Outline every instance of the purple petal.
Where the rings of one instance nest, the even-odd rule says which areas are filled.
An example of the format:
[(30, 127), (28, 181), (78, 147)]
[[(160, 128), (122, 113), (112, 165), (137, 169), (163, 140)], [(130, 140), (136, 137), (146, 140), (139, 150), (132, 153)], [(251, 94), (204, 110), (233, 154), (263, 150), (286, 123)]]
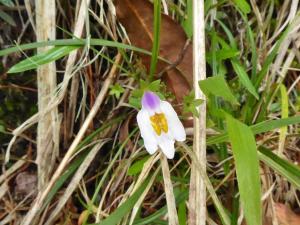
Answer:
[(147, 110), (155, 110), (158, 106), (159, 108), (160, 103), (160, 99), (157, 95), (152, 92), (146, 91), (143, 96), (142, 99), (142, 106)]

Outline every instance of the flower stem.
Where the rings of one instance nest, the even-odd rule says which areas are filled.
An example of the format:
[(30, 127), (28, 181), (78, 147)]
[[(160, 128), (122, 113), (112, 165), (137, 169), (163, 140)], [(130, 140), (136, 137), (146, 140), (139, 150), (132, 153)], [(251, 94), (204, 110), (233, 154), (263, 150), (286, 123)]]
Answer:
[(168, 162), (166, 156), (162, 153), (160, 153), (160, 155), (162, 170), (164, 182), (165, 191), (167, 206), (168, 211), (168, 215), (169, 225), (177, 225), (179, 224), (177, 212), (176, 208), (176, 204), (174, 195), (173, 191), (173, 187), (171, 179), (169, 167)]

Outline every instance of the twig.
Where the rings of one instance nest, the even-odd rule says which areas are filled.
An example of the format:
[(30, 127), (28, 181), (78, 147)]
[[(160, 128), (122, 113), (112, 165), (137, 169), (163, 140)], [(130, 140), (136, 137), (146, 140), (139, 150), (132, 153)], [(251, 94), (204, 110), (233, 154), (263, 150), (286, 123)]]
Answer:
[[(203, 104), (198, 107), (200, 114), (199, 118), (194, 117), (194, 132), (193, 149), (197, 159), (192, 159), (191, 172), (190, 186), (189, 205), (189, 225), (206, 225), (206, 191), (205, 184), (202, 179), (199, 170), (197, 170), (196, 161), (199, 161), (204, 172), (205, 171), (206, 161), (206, 104)], [(199, 87), (198, 82), (206, 78), (205, 43), (205, 31), (204, 8), (204, 0), (193, 0), (193, 51), (194, 69), (193, 67), (195, 98), (198, 99), (205, 99), (204, 95), (201, 91)]]
[(184, 46), (183, 47), (180, 53), (175, 61), (167, 66), (160, 72), (159, 72), (157, 76), (158, 78), (162, 77), (163, 74), (168, 71), (175, 68), (180, 64), (184, 57), (189, 45), (191, 44), (191, 40), (189, 39), (187, 39)]

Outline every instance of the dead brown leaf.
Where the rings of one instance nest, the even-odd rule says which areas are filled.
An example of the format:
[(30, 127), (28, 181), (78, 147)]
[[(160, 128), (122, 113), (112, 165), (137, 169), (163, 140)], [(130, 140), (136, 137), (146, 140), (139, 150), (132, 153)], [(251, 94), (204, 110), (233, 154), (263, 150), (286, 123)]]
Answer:
[[(183, 103), (183, 97), (188, 94), (192, 87), (193, 75), (193, 63), (192, 46), (190, 43), (186, 48), (187, 38), (183, 28), (169, 16), (162, 14), (160, 41), (160, 56), (166, 59), (176, 66), (176, 68), (174, 68), (165, 62), (159, 61), (157, 67), (156, 74), (159, 74), (169, 68), (163, 75), (162, 79), (166, 84), (168, 89), (175, 95), (177, 103)], [(116, 0), (115, 3), (117, 15), (119, 20), (125, 28), (131, 42), (135, 46), (151, 51), (153, 40), (153, 5), (147, 0)], [(150, 67), (151, 56), (141, 55), (142, 60), (148, 71)]]
[[(124, 143), (128, 137), (129, 135), (129, 127), (132, 122), (132, 115), (129, 115), (129, 117), (125, 119), (125, 121), (122, 125), (120, 129), (120, 133), (119, 138), (120, 143)], [(134, 147), (134, 145), (131, 140), (128, 140), (126, 146), (127, 151), (132, 151)]]
[(300, 215), (295, 214), (289, 207), (283, 204), (277, 203), (275, 205), (276, 214), (278, 221), (280, 225), (300, 225)]
[(37, 193), (37, 178), (36, 174), (32, 174), (28, 172), (24, 171), (26, 172), (22, 172), (17, 175), (15, 181), (15, 185), (14, 189), (17, 199), (21, 199), (30, 194), (31, 195), (33, 195)]

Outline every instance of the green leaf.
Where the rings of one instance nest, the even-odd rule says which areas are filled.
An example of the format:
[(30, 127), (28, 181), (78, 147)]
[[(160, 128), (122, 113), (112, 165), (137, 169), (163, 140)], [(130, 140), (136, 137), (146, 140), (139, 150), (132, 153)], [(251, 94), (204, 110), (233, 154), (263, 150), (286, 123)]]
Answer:
[(141, 107), (141, 99), (145, 91), (151, 91), (158, 95), (160, 98), (160, 99), (164, 100), (165, 98), (163, 94), (162, 95), (163, 91), (161, 91), (163, 86), (160, 79), (156, 80), (155, 80), (150, 83), (143, 80), (140, 80), (140, 88), (138, 89), (133, 90), (131, 95), (129, 99), (129, 104), (135, 108), (138, 109), (142, 108)]
[(6, 6), (11, 7), (15, 6), (14, 5), (13, 1), (11, 0), (0, 0), (0, 4), (1, 3)]
[(12, 26), (16, 26), (16, 24), (13, 18), (8, 14), (1, 10), (0, 11), (0, 18), (2, 19), (10, 25)]
[(113, 225), (118, 224), (121, 220), (134, 206), (147, 186), (150, 180), (151, 179), (148, 179), (142, 183), (140, 187), (136, 190), (134, 194), (129, 197), (128, 199), (103, 221), (99, 223), (91, 224), (89, 225)]
[(51, 189), (46, 198), (45, 202), (42, 207), (43, 208), (47, 206), (53, 198), (57, 192), (63, 185), (68, 178), (70, 178), (71, 175), (75, 173), (76, 170), (81, 164), (85, 158), (87, 156), (88, 152), (85, 152), (79, 157), (73, 161), (71, 163), (67, 169), (65, 171), (59, 178)]
[(239, 9), (241, 9), (242, 12), (246, 14), (250, 13), (251, 12), (251, 8), (249, 4), (246, 0), (233, 0), (233, 1)]
[[(278, 53), (282, 43), (285, 41), (292, 28), (295, 26), (296, 18), (295, 18), (292, 23), (290, 23), (283, 33), (281, 34), (280, 38), (277, 38), (277, 40), (275, 44), (273, 44), (272, 50), (264, 61), (261, 69), (257, 75), (257, 78), (255, 83), (255, 87), (258, 88), (263, 80), (267, 74), (269, 70), (271, 65), (274, 61), (274, 60)], [(298, 16), (299, 18), (299, 15)]]
[[(250, 126), (251, 130), (252, 130), (253, 134), (258, 134), (270, 131), (274, 129), (298, 123), (300, 123), (300, 116), (296, 116), (292, 117), (281, 119), (266, 121)], [(229, 141), (228, 140), (228, 135), (225, 131), (225, 133), (212, 137), (208, 138), (207, 143), (209, 145), (216, 144)]]
[(226, 115), (226, 119), (228, 127), (228, 133), (230, 141), (232, 146), (232, 150), (235, 162), (237, 178), (240, 196), (246, 219), (248, 224), (255, 225), (261, 225), (262, 223), (261, 195), (260, 179), (259, 172), (259, 163), (258, 159), (255, 139), (251, 130), (249, 127), (228, 115)]
[(193, 7), (192, 0), (187, 0), (186, 5), (187, 3), (186, 10), (186, 18), (183, 20), (182, 25), (187, 35), (187, 37), (191, 39), (193, 35)]
[(55, 47), (47, 51), (28, 58), (18, 63), (9, 69), (8, 73), (17, 73), (37, 68), (38, 66), (52, 62), (59, 59), (68, 54), (72, 51), (80, 47), (81, 46), (58, 46), (60, 47)]
[(261, 146), (258, 153), (260, 160), (261, 160), (266, 164), (284, 177), (297, 188), (300, 190), (300, 168), (297, 166), (281, 158), (275, 154), (270, 150), (266, 148)]
[[(144, 225), (153, 224), (153, 222), (157, 219), (161, 217), (167, 213), (167, 206), (163, 206), (163, 207), (156, 211), (156, 212), (145, 218), (140, 219), (136, 219), (133, 224), (136, 225)], [(183, 192), (175, 193), (176, 204), (184, 203), (185, 201), (188, 197), (188, 191), (181, 191)]]
[(188, 96), (184, 96), (183, 102), (184, 104), (183, 108), (183, 112), (187, 113), (190, 112), (194, 115), (194, 116), (199, 117), (199, 113), (197, 109), (197, 106), (201, 105), (204, 101), (201, 99), (195, 99), (195, 96), (194, 91), (191, 91)]
[(5, 126), (1, 124), (0, 125), (0, 133), (5, 133)]
[[(280, 85), (281, 99), (281, 118), (287, 118), (289, 113), (289, 100), (286, 88), (283, 84)], [(280, 129), (279, 144), (279, 150), (282, 151), (284, 147), (284, 145), (287, 133), (287, 127), (283, 127)]]
[[(86, 45), (89, 44), (92, 46), (100, 46), (113, 47), (117, 48), (130, 50), (142, 53), (147, 55), (151, 55), (151, 52), (148, 51), (137, 47), (117, 42), (103, 39), (61, 39), (59, 40), (45, 41), (19, 45), (15, 47), (8, 48), (1, 50), (0, 51), (0, 56), (2, 56), (13, 53), (14, 52), (18, 52), (31, 49), (35, 49), (40, 47), (53, 46), (76, 46), (81, 47)], [(168, 61), (163, 59), (164, 58), (159, 58), (165, 62), (169, 62)]]
[(138, 174), (143, 169), (144, 163), (148, 160), (150, 156), (148, 156), (144, 158), (140, 160), (139, 160), (132, 165), (130, 167), (128, 170), (128, 175), (132, 176)]
[(246, 15), (240, 10), (238, 10), (242, 18), (247, 29), (247, 40), (249, 41), (251, 50), (251, 60), (252, 66), (251, 75), (252, 81), (256, 81), (255, 80), (257, 73), (257, 58), (258, 60), (256, 45), (254, 38), (254, 33), (251, 28), (250, 24), (248, 20), (247, 15)]
[[(239, 49), (238, 48), (237, 46), (238, 46), (235, 39), (233, 34), (231, 32), (229, 28), (220, 20), (216, 18), (216, 21), (219, 23), (226, 34), (228, 38), (230, 43), (230, 47), (235, 50)], [(221, 41), (220, 44), (222, 44), (223, 47), (226, 47), (226, 42), (222, 41), (223, 40), (218, 38), (219, 41)]]
[(223, 60), (231, 58), (238, 56), (240, 52), (237, 50), (229, 48), (231, 49), (226, 49), (222, 48), (224, 49), (219, 50), (216, 52), (216, 56), (217, 60)]
[(111, 95), (115, 95), (116, 98), (119, 99), (121, 94), (124, 93), (125, 90), (124, 89), (120, 84), (114, 84), (116, 85), (112, 85), (110, 88), (110, 90), (109, 94)]
[(257, 99), (259, 99), (259, 97), (256, 91), (256, 90), (248, 76), (248, 75), (244, 68), (238, 61), (239, 60), (231, 60), (231, 61), (233, 68), (238, 76), (240, 81), (251, 94)]
[(224, 98), (223, 99), (228, 101), (234, 104), (239, 104), (235, 97), (232, 93), (226, 81), (222, 75), (217, 75), (219, 76), (214, 76), (198, 82), (201, 89), (207, 96), (210, 94), (220, 97)]
[(212, 54), (215, 54), (216, 60), (219, 61), (225, 60), (228, 59), (238, 57), (240, 52), (237, 50), (230, 48), (223, 48), (219, 50), (216, 50), (208, 52), (206, 56), (208, 62), (212, 60)]
[(187, 223), (186, 213), (187, 214), (186, 210), (187, 212), (186, 208), (186, 204), (185, 202), (181, 202), (179, 205), (178, 210), (178, 214), (179, 224), (182, 225), (186, 225)]
[(141, 107), (141, 99), (136, 97), (131, 96), (129, 99), (129, 103), (133, 108), (140, 109)]
[(159, 92), (161, 87), (161, 80), (159, 79), (157, 80), (155, 80), (150, 83), (145, 87), (153, 92)]
[(160, 39), (161, 21), (161, 0), (154, 0), (153, 4), (154, 10), (153, 35), (153, 39), (152, 54), (151, 59), (149, 80), (152, 81), (155, 73), (158, 59), (159, 53), (160, 43)]

